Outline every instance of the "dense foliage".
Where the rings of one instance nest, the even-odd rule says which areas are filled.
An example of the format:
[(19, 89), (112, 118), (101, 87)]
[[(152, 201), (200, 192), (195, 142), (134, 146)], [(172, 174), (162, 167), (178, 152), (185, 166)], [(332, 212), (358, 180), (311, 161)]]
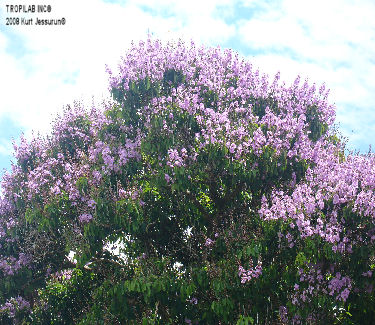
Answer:
[[(16, 149), (17, 162), (3, 178), (0, 208), (0, 324), (361, 324), (370, 324), (375, 317), (374, 292), (375, 244), (375, 155), (344, 155), (344, 145), (333, 130), (335, 110), (328, 102), (324, 85), (318, 89), (298, 79), (289, 87), (280, 82), (278, 74), (272, 82), (232, 51), (199, 47), (181, 42), (164, 44), (156, 40), (149, 39), (133, 46), (122, 60), (117, 74), (109, 73), (113, 101), (87, 110), (78, 103), (55, 120), (51, 136), (27, 142), (24, 138)], [(74, 260), (67, 257), (74, 251)]]

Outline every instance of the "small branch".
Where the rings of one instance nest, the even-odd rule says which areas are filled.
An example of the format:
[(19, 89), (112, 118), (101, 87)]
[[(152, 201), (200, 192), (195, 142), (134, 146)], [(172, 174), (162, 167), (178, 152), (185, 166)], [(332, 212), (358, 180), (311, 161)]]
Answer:
[(127, 266), (125, 265), (113, 260), (104, 258), (92, 258), (90, 262), (86, 263), (84, 267), (86, 269), (91, 270), (93, 269), (89, 266), (92, 264), (96, 262), (97, 263), (107, 263), (115, 265), (119, 267), (124, 268)]

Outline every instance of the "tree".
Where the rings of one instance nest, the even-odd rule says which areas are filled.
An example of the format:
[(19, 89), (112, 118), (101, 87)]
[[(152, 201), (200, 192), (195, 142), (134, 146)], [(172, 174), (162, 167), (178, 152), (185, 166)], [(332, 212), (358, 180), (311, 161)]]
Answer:
[[(370, 324), (375, 315), (373, 285), (375, 227), (374, 222), (375, 155), (344, 155), (345, 144), (334, 131), (335, 108), (327, 101), (328, 92), (323, 85), (319, 90), (298, 79), (289, 87), (281, 83), (277, 74), (272, 83), (232, 51), (186, 45), (182, 42), (164, 44), (157, 40), (149, 39), (133, 46), (122, 60), (117, 76), (108, 69), (113, 100), (103, 103), (103, 108), (87, 110), (77, 103), (55, 120), (51, 136), (27, 142), (24, 138), (16, 149), (17, 162), (3, 179), (0, 207), (0, 305), (0, 318), (3, 324), (277, 324), (321, 323)], [(71, 251), (76, 261), (66, 258)]]

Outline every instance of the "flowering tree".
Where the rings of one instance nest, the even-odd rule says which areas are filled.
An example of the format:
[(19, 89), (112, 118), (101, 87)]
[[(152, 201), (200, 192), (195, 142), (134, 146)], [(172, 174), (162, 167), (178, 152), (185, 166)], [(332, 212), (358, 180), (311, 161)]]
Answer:
[(16, 149), (17, 163), (12, 166), (12, 174), (4, 174), (0, 207), (0, 317), (2, 324), (260, 324), (370, 324), (375, 315), (373, 285), (375, 226), (375, 157), (371, 154), (364, 156), (344, 155), (344, 144), (334, 132), (334, 107), (327, 102), (328, 91), (300, 82), (299, 78), (289, 87), (279, 81), (279, 74), (271, 82), (231, 51), (185, 45), (181, 42), (164, 44), (156, 40), (149, 39), (133, 46), (122, 60), (117, 75), (108, 70), (113, 101), (103, 103), (103, 107), (86, 110), (78, 103), (55, 120), (51, 136), (27, 142), (24, 138)]

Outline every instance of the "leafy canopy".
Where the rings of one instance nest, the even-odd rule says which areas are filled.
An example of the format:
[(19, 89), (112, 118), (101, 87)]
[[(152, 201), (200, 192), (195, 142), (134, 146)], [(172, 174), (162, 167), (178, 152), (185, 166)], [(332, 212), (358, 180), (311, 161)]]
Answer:
[[(279, 74), (271, 81), (232, 51), (201, 47), (181, 42), (164, 44), (157, 40), (149, 39), (133, 46), (122, 59), (116, 75), (108, 69), (113, 100), (88, 110), (76, 103), (55, 120), (52, 135), (27, 142), (24, 138), (16, 149), (17, 162), (3, 178), (0, 209), (0, 319), (2, 324), (299, 324), (369, 324), (375, 315), (373, 284), (375, 226), (375, 157), (371, 154), (364, 156), (344, 155), (344, 144), (334, 131), (335, 108), (327, 101), (328, 92), (323, 85), (319, 89), (297, 79), (290, 87), (280, 82)], [(67, 258), (74, 251), (74, 259)]]

